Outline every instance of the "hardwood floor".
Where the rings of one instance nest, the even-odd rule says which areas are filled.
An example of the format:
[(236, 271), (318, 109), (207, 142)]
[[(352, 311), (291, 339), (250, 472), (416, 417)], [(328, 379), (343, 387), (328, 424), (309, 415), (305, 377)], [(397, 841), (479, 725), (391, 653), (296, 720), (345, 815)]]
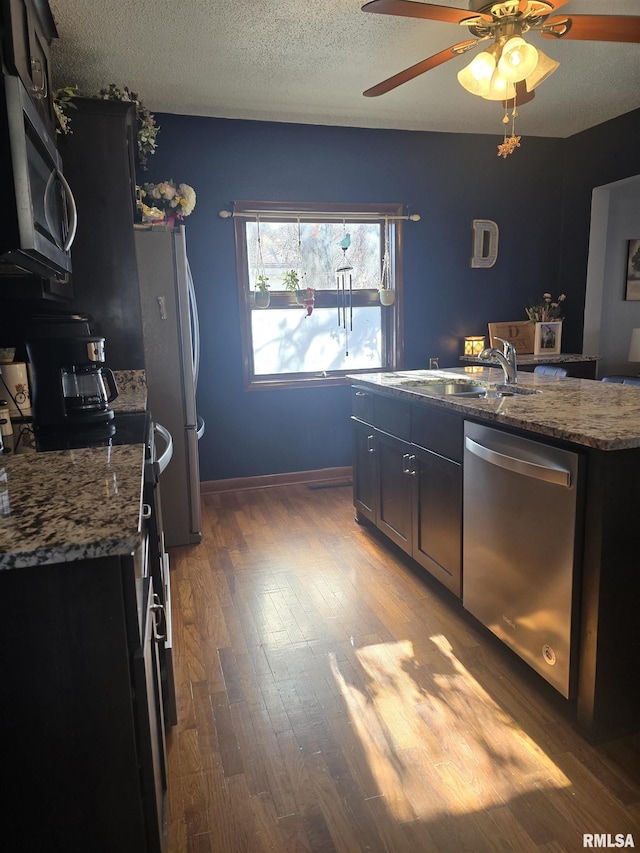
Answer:
[(460, 604), (372, 529), (355, 524), (350, 487), (287, 486), (207, 495), (203, 497), (204, 539), (200, 546), (171, 549), (175, 663), (178, 697), (178, 724), (169, 735), (169, 850), (226, 853), (274, 851), (387, 851), (391, 852), (582, 851), (584, 834), (632, 834), (636, 846), (640, 846), (640, 737), (632, 737), (592, 747), (574, 731), (563, 700), (460, 608)]

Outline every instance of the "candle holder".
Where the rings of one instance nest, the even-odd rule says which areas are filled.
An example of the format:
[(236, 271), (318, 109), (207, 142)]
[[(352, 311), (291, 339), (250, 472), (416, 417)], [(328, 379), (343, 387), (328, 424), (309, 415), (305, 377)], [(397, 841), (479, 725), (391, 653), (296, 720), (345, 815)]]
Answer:
[(485, 336), (465, 336), (464, 341), (464, 356), (478, 356), (485, 348)]

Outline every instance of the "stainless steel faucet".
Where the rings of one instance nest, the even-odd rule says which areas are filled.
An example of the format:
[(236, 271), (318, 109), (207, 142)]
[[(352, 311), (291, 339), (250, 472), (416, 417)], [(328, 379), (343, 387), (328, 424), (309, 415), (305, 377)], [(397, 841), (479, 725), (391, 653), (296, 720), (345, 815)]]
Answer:
[(500, 341), (503, 345), (503, 353), (494, 348), (488, 348), (482, 351), (479, 356), (480, 360), (490, 361), (500, 364), (503, 370), (505, 384), (517, 384), (517, 361), (516, 350), (512, 343), (504, 339), (495, 336), (494, 339)]

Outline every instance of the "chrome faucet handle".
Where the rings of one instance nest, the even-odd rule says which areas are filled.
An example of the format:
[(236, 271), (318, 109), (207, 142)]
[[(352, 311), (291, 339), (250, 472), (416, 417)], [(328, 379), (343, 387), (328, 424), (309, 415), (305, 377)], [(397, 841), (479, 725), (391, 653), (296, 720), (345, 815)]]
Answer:
[(500, 341), (503, 345), (503, 353), (505, 357), (510, 357), (511, 353), (514, 349), (513, 344), (509, 341), (498, 336), (494, 336), (494, 340)]
[(494, 340), (498, 340), (502, 342), (504, 348), (503, 353), (504, 357), (508, 364), (509, 368), (509, 376), (507, 380), (508, 382), (517, 383), (517, 355), (515, 346), (509, 341), (498, 337), (494, 337)]

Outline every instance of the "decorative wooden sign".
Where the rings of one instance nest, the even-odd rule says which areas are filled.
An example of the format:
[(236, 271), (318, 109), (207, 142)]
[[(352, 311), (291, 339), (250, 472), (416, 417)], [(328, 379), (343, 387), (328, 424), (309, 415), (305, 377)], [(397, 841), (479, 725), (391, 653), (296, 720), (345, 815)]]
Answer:
[(534, 351), (534, 346), (535, 322), (528, 321), (517, 321), (497, 323), (489, 323), (488, 327), (490, 346), (499, 349), (503, 348), (501, 342), (494, 339), (499, 337), (509, 341), (515, 348), (517, 354), (532, 354)]

